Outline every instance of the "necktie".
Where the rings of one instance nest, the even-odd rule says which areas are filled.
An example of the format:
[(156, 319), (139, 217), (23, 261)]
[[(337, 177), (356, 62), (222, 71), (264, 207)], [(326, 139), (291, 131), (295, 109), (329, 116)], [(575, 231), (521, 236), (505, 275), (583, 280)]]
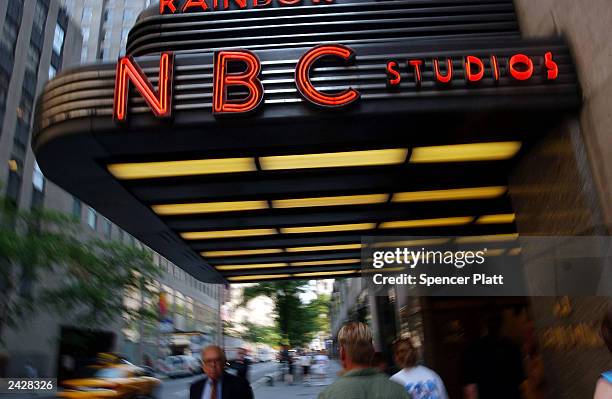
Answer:
[(211, 379), (212, 386), (210, 399), (218, 399), (217, 396), (217, 381)]

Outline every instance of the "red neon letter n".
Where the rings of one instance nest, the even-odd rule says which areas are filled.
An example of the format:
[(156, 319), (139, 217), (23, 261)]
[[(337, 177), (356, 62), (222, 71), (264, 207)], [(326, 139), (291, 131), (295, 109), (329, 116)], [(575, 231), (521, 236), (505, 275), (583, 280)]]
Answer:
[(161, 54), (159, 70), (159, 81), (158, 85), (159, 95), (156, 94), (153, 87), (139, 66), (138, 66), (130, 56), (120, 58), (117, 65), (114, 98), (113, 116), (116, 121), (124, 121), (127, 116), (128, 88), (130, 81), (133, 83), (137, 90), (143, 97), (150, 108), (157, 117), (168, 117), (171, 115), (172, 101), (172, 83), (173, 61), (173, 53), (165, 52)]

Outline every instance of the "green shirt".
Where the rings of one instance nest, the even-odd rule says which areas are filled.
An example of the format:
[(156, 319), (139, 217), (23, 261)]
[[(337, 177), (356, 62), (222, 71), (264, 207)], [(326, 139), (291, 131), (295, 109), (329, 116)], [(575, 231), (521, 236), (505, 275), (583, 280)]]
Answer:
[(342, 376), (335, 382), (320, 393), (317, 399), (410, 399), (410, 395), (406, 392), (402, 386), (394, 382), (390, 381), (388, 376), (375, 369), (359, 369), (348, 372)]

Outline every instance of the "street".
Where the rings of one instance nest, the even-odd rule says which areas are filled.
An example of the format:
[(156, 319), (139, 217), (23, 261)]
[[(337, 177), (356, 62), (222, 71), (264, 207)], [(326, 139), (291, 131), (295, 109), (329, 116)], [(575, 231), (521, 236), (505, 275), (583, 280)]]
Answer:
[[(163, 381), (163, 385), (160, 397), (170, 399), (187, 398), (189, 391), (189, 385), (194, 381), (202, 377), (202, 375), (199, 375), (176, 379), (166, 379)], [(267, 362), (265, 363), (259, 363), (252, 365), (249, 371), (249, 381), (253, 384), (267, 374), (272, 373), (278, 369), (278, 362)]]
[[(313, 379), (309, 386), (305, 386), (298, 377), (294, 385), (290, 386), (275, 379), (274, 385), (270, 386), (266, 382), (260, 380), (267, 374), (272, 373), (278, 370), (278, 363), (273, 362), (253, 364), (249, 373), (249, 379), (253, 388), (256, 399), (282, 399), (296, 397), (300, 397), (306, 399), (316, 399), (318, 393), (333, 381), (339, 368), (335, 362), (332, 362), (327, 374), (323, 378)], [(194, 381), (202, 377), (201, 375), (183, 378), (164, 380), (160, 397), (166, 399), (171, 399), (188, 398), (189, 390), (189, 385)]]

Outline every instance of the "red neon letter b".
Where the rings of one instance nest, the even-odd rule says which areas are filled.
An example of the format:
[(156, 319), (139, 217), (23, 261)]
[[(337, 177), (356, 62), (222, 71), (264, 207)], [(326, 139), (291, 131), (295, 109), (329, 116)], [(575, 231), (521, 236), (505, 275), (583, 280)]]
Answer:
[[(261, 64), (257, 56), (252, 52), (245, 50), (236, 50), (234, 51), (223, 51), (215, 52), (214, 57), (214, 75), (213, 79), (214, 83), (213, 96), (213, 114), (218, 115), (230, 113), (244, 113), (256, 110), (263, 100), (264, 90), (263, 86), (258, 78), (261, 68)], [(239, 100), (232, 100), (228, 99), (228, 86), (242, 86), (248, 89), (248, 93), (247, 97)], [(230, 62), (241, 62), (246, 64), (246, 70), (242, 72), (232, 73), (228, 72), (228, 66)]]

